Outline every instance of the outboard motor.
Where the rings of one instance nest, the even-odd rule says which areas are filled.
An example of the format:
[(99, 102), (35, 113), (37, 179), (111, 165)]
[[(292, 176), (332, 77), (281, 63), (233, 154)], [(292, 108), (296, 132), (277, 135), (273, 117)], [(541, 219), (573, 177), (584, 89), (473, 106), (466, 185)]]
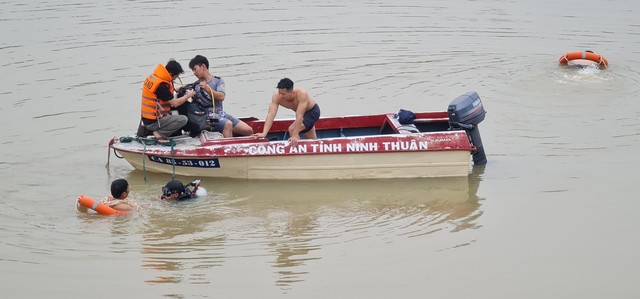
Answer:
[(450, 128), (455, 129), (460, 128), (465, 130), (471, 141), (472, 145), (476, 147), (476, 151), (472, 154), (474, 163), (474, 165), (483, 165), (487, 163), (487, 161), (480, 134), (479, 129), (477, 125), (484, 120), (486, 112), (479, 96), (476, 92), (469, 92), (458, 97), (450, 103), (447, 110), (449, 118), (449, 122)]

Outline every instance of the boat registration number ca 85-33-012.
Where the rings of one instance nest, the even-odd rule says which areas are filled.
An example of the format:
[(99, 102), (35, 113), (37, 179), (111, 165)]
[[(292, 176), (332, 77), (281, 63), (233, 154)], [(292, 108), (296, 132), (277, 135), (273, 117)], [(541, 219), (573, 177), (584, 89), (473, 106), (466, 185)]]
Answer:
[(173, 164), (177, 166), (193, 167), (210, 168), (220, 168), (220, 166), (218, 158), (202, 159), (175, 159), (163, 157), (155, 156), (148, 156), (150, 161), (160, 163), (171, 165)]

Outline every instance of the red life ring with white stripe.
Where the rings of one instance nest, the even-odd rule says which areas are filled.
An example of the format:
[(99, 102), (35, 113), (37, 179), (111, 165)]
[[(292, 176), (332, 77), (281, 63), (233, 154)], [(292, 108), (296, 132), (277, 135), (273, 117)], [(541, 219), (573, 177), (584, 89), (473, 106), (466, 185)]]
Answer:
[(579, 59), (592, 61), (596, 64), (601, 68), (607, 68), (609, 63), (608, 64), (608, 60), (601, 55), (596, 53), (586, 51), (582, 52), (578, 51), (579, 52), (571, 52), (567, 53), (560, 57), (559, 62), (561, 64), (568, 64), (570, 61)]

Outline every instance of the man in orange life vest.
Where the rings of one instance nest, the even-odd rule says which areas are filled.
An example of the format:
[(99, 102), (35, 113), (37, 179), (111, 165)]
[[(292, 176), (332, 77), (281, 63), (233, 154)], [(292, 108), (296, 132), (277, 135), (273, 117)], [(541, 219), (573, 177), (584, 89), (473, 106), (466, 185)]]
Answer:
[(164, 143), (168, 142), (168, 136), (181, 129), (188, 122), (187, 115), (171, 115), (171, 106), (177, 107), (183, 104), (196, 93), (192, 90), (188, 90), (182, 97), (176, 98), (173, 82), (178, 76), (184, 72), (180, 64), (171, 58), (165, 66), (159, 64), (151, 75), (148, 76), (144, 82), (142, 90), (141, 111), (141, 121), (143, 126), (147, 129), (153, 132), (154, 136), (159, 143)]

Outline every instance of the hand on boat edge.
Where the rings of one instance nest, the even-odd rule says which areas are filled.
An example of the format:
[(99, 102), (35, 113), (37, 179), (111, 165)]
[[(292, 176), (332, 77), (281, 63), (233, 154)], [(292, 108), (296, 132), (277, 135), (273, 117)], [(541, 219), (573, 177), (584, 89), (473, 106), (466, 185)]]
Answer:
[(292, 137), (288, 139), (289, 145), (292, 146), (297, 146), (299, 139), (299, 137)]
[(266, 138), (266, 135), (268, 134), (264, 133), (255, 133), (251, 135), (252, 137), (257, 138)]

